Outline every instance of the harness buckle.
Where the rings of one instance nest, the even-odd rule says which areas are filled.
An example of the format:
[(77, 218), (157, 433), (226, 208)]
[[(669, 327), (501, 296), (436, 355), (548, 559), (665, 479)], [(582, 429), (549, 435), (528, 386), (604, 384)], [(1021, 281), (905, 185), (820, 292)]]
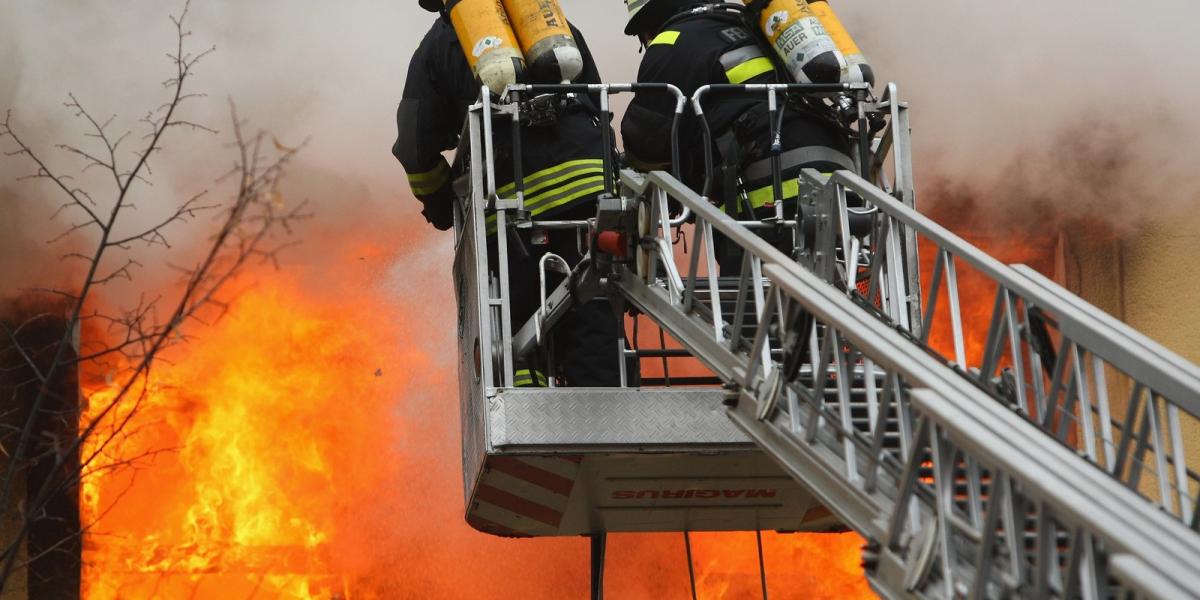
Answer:
[(556, 94), (542, 94), (520, 103), (520, 113), (524, 122), (530, 126), (539, 127), (552, 126), (557, 122), (559, 115), (559, 109)]

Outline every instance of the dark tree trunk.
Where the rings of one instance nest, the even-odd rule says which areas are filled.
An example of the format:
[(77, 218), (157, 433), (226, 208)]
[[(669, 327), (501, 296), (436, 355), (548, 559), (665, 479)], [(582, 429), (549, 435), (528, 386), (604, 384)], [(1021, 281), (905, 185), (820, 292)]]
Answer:
[[(63, 453), (77, 434), (80, 398), (77, 368), (73, 365), (59, 367), (47, 387), (48, 394), (34, 417), (32, 443), (19, 461), (25, 492), (15, 499), (30, 522), (24, 555), (32, 559), (26, 569), (28, 599), (75, 599), (80, 598), (81, 534), (78, 485), (79, 453)], [(42, 374), (48, 372), (67, 327), (66, 307), (54, 299), (27, 296), (0, 306), (0, 318), (10, 330), (22, 325), (18, 339), (21, 350), (33, 360)], [(0, 401), (8, 425), (24, 426), (39, 392), (40, 385), (35, 372), (5, 335), (0, 342)], [(55, 493), (39, 507), (34, 505), (34, 495), (48, 483)], [(5, 450), (15, 452), (17, 434), (10, 431), (3, 434)], [(75, 356), (73, 342), (65, 355), (65, 361), (72, 362)]]

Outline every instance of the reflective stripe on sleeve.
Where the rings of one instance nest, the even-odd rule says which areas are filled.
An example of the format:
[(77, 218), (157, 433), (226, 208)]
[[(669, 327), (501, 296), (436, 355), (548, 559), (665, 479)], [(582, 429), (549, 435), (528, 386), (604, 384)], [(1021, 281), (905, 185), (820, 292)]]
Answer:
[(449, 165), (443, 160), (432, 170), (420, 173), (411, 173), (407, 175), (410, 187), (414, 194), (420, 196), (433, 194), (439, 190), (447, 181), (449, 177)]
[(514, 387), (547, 387), (547, 379), (539, 370), (522, 369), (514, 372)]
[(726, 71), (726, 76), (730, 83), (735, 84), (740, 84), (762, 74), (774, 71), (774, 66), (768, 58), (764, 57), (758, 57), (740, 64), (733, 68)]
[(663, 31), (654, 38), (649, 45), (652, 46), (661, 44), (666, 45), (674, 45), (680, 36), (680, 31)]
[(726, 52), (719, 57), (719, 61), (726, 73), (727, 79), (734, 84), (740, 84), (761, 74), (773, 71), (774, 66), (757, 45), (747, 45)]

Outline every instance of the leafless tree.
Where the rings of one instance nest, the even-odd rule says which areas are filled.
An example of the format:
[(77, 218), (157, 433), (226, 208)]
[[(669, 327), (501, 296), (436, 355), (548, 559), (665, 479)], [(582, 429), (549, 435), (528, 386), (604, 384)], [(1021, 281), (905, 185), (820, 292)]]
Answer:
[[(188, 49), (190, 34), (186, 26), (189, 4), (185, 3), (179, 15), (171, 17), (178, 45), (168, 54), (174, 71), (163, 84), (169, 98), (139, 121), (146, 134), (139, 140), (133, 133), (115, 131), (114, 118), (98, 119), (72, 94), (65, 106), (87, 127), (85, 145), (60, 144), (56, 147), (81, 161), (83, 172), (100, 171), (109, 184), (87, 190), (57, 169), (28, 141), (7, 112), (0, 126), (0, 140), (8, 139), (8, 157), (30, 163), (34, 172), (22, 178), (45, 183), (62, 202), (55, 216), (74, 220), (51, 242), (74, 244), (61, 260), (79, 265), (82, 276), (69, 287), (47, 286), (36, 292), (59, 300), (50, 309), (14, 322), (0, 321), (0, 347), (17, 360), (0, 368), (22, 376), (23, 392), (0, 398), (0, 413), (20, 414), (20, 419), (0, 419), (0, 522), (17, 522), (15, 535), (0, 540), (0, 592), (4, 591), (18, 569), (40, 558), (21, 553), (32, 525), (44, 515), (46, 503), (79, 486), (81, 477), (125, 463), (110, 460), (147, 393), (147, 379), (164, 349), (189, 338), (189, 324), (214, 318), (225, 311), (231, 285), (251, 261), (274, 261), (296, 221), (304, 217), (303, 203), (285, 208), (279, 188), (286, 169), (299, 148), (284, 147), (264, 132), (250, 134), (231, 103), (233, 167), (224, 182), (237, 189), (226, 203), (210, 201), (206, 191), (185, 199), (155, 197), (152, 201), (175, 206), (159, 221), (132, 231), (130, 212), (136, 209), (133, 191), (145, 196), (153, 176), (152, 167), (172, 132), (218, 133), (181, 115), (183, 106), (201, 96), (188, 90), (194, 68), (213, 48), (197, 52)], [(148, 250), (155, 254), (174, 249), (169, 239), (186, 227), (190, 237), (204, 239), (200, 254), (188, 260), (173, 259), (182, 275), (178, 291), (166, 294), (144, 290), (135, 301), (114, 309), (99, 300), (114, 281), (130, 286)], [(111, 396), (85, 413), (62, 414), (58, 407), (62, 377), (82, 365), (100, 366), (112, 376)], [(25, 469), (38, 462), (51, 464), (50, 474), (18, 500), (18, 479)], [(30, 348), (25, 334), (50, 320), (65, 324), (49, 344)], [(42, 429), (46, 416), (70, 422), (69, 434)], [(78, 330), (103, 333), (76, 340)], [(81, 523), (77, 536), (91, 524)]]

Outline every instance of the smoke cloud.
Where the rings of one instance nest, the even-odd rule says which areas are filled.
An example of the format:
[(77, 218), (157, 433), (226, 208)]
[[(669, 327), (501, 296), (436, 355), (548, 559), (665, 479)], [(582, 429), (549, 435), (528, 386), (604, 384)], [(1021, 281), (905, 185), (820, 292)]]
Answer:
[[(1200, 48), (1191, 35), (1200, 7), (1186, 0), (1166, 0), (1131, 11), (1128, 4), (1110, 0), (1060, 2), (1020, 8), (1001, 3), (877, 2), (846, 0), (835, 4), (884, 81), (895, 81), (912, 105), (919, 185), (946, 182), (978, 188), (1017, 188), (1000, 205), (1036, 196), (1063, 211), (1087, 211), (1096, 197), (1123, 217), (1188, 201), (1194, 191), (1186, 143), (1200, 132), (1200, 119), (1192, 109), (1200, 91), (1190, 75), (1200, 58)], [(362, 211), (419, 221), (400, 169), (387, 151), (394, 136), (394, 107), (400, 96), (408, 59), (433, 17), (408, 3), (374, 0), (345, 4), (273, 0), (251, 3), (205, 0), (193, 3), (192, 48), (218, 47), (200, 66), (192, 89), (208, 94), (189, 105), (187, 116), (224, 132), (216, 136), (178, 132), (159, 162), (155, 189), (167, 196), (206, 186), (229, 165), (227, 98), (235, 99), (242, 114), (286, 143), (312, 139), (293, 183), (301, 191), (335, 173), (337, 198), (313, 198), (334, 210), (322, 211), (322, 219), (357, 221)], [(15, 110), (15, 120), (40, 147), (77, 138), (83, 127), (60, 104), (71, 90), (97, 115), (120, 114), (117, 124), (129, 127), (163, 97), (157, 83), (171, 73), (163, 54), (174, 40), (166, 15), (178, 8), (168, 2), (8, 2), (3, 26), (6, 61), (0, 76), (0, 101)], [(619, 34), (625, 16), (618, 1), (564, 0), (565, 9), (587, 36), (606, 80), (633, 80), (639, 56), (634, 41)], [(44, 187), (25, 184), (18, 190), (23, 196), (43, 193)], [(74, 166), (70, 158), (48, 150), (63, 168)], [(17, 167), (11, 158), (0, 164), (6, 177)]]
[(1184, 0), (1169, 0), (1135, 8), (1113, 0), (1056, 2), (1029, 5), (929, 1), (886, 3), (845, 0), (843, 13), (884, 80), (898, 81), (902, 97), (911, 102), (919, 199), (941, 205), (967, 197), (983, 198), (990, 218), (1021, 220), (1039, 216), (1073, 220), (1098, 218), (1126, 228), (1158, 212), (1178, 210), (1192, 204), (1200, 187), (1187, 148), (1200, 130), (1200, 117), (1191, 109), (1200, 93), (1200, 85), (1188, 75), (1200, 59), (1200, 48), (1189, 27), (1200, 14), (1200, 5)]

